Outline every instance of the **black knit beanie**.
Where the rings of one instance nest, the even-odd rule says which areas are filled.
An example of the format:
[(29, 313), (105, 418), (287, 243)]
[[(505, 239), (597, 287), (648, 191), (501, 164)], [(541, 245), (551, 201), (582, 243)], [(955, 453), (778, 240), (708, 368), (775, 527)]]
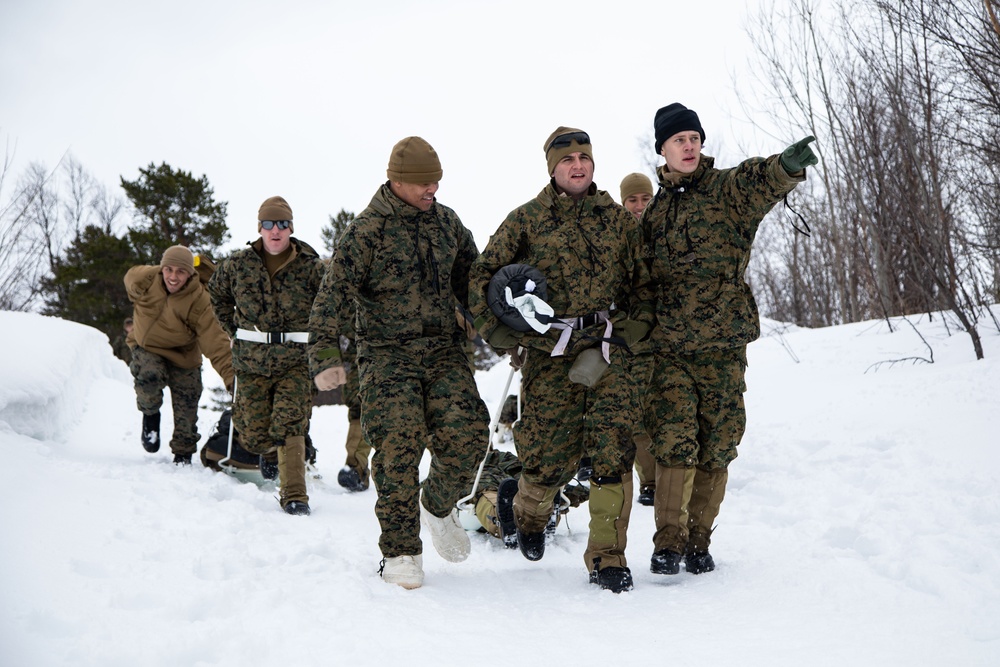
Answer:
[(680, 103), (673, 103), (659, 109), (654, 116), (655, 150), (659, 156), (664, 141), (675, 134), (686, 130), (697, 131), (700, 135), (703, 144), (705, 140), (705, 134), (697, 114)]

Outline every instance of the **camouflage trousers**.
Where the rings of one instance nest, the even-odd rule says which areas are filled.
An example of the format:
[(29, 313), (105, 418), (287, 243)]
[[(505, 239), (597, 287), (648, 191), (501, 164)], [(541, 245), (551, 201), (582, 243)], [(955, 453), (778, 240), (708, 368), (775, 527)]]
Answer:
[(180, 368), (158, 355), (137, 346), (132, 352), (130, 370), (133, 376), (138, 408), (145, 415), (158, 414), (163, 402), (163, 390), (168, 387), (170, 391), (174, 423), (170, 446), (174, 454), (192, 454), (196, 452), (199, 439), (197, 427), (198, 405), (203, 389), (200, 367), (190, 369)]
[(372, 449), (364, 437), (360, 423), (361, 415), (361, 405), (359, 391), (359, 376), (356, 363), (347, 373), (346, 382), (342, 390), (343, 399), (348, 408), (349, 429), (345, 444), (346, 456), (345, 465), (357, 471), (361, 477), (367, 480), (369, 472), (369, 459)]
[(623, 352), (613, 347), (611, 364), (595, 387), (590, 388), (569, 381), (568, 374), (574, 358), (550, 357), (540, 350), (531, 349), (522, 371), (522, 418), (513, 426), (516, 448), (524, 469), (523, 476), (532, 482), (551, 487), (561, 487), (575, 476), (580, 458), (589, 454), (592, 460), (595, 478), (620, 477), (629, 473), (633, 464), (635, 448), (633, 438), (639, 416), (635, 381)]
[(690, 355), (678, 355), (662, 349), (656, 352), (653, 371), (647, 397), (646, 427), (651, 439), (651, 452), (659, 464), (670, 468), (697, 467), (706, 471), (724, 470), (737, 456), (737, 448), (745, 431), (746, 419), (743, 395), (745, 391), (746, 346), (735, 349), (708, 351)]
[(637, 428), (634, 438), (636, 446), (635, 468), (639, 478), (641, 488), (655, 486), (655, 459), (650, 452), (651, 439), (644, 425), (645, 421), (645, 415), (651, 411), (651, 394), (649, 390), (654, 361), (654, 355), (650, 352), (643, 352), (635, 355), (632, 359), (632, 375), (637, 384), (639, 397), (640, 419), (637, 420)]
[[(479, 395), (468, 359), (460, 346), (454, 345), (442, 348), (430, 341), (419, 340), (394, 348), (369, 348), (359, 360), (363, 432), (375, 451), (372, 461), (372, 471), (378, 494), (375, 509), (381, 527), (380, 550), (385, 558), (422, 554), (418, 500), (422, 489), (425, 508), (434, 516), (446, 516), (459, 498), (469, 492), (467, 483), (485, 452), (488, 427), (488, 412)], [(421, 484), (419, 477), (419, 467), (425, 447), (431, 451), (430, 472)]]
[(255, 454), (266, 454), (276, 446), (284, 444), (287, 438), (297, 436), (305, 437), (308, 433), (312, 407), (313, 385), (306, 365), (294, 367), (280, 376), (274, 377), (245, 373), (238, 374), (233, 410), (233, 423), (240, 436), (244, 448)]
[(631, 373), (631, 366), (622, 350), (612, 347), (611, 363), (597, 384), (591, 388), (569, 381), (568, 374), (574, 358), (552, 357), (536, 350), (530, 350), (522, 372), (522, 418), (514, 427), (514, 438), (523, 469), (514, 503), (515, 518), (520, 529), (536, 533), (543, 529), (551, 513), (555, 495), (576, 473), (581, 456), (590, 455), (594, 471), (590, 481), (590, 534), (584, 559), (588, 568), (625, 567), (626, 533), (631, 509), (632, 471), (635, 453), (634, 436), (639, 418), (637, 388)]
[[(497, 493), (500, 483), (509, 478), (517, 478), (520, 474), (522, 468), (520, 462), (514, 454), (505, 451), (493, 450), (488, 454), (484, 463), (476, 495), (473, 499), (476, 515), (485, 531), (494, 537), (501, 537), (496, 515)], [(470, 488), (474, 481), (474, 474), (468, 482)]]

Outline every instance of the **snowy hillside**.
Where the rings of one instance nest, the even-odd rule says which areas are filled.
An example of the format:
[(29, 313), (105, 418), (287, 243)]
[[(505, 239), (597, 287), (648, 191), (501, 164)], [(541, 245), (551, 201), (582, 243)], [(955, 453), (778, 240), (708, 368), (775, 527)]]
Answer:
[[(653, 524), (651, 508), (634, 505), (627, 552), (636, 582), (635, 591), (617, 596), (589, 585), (582, 557), (586, 539), (586, 510), (572, 511), (540, 563), (531, 563), (487, 537), (473, 534), (473, 555), (462, 565), (442, 561), (425, 536), (425, 586), (410, 592), (379, 580), (374, 491), (347, 495), (334, 481), (343, 459), (346, 407), (317, 408), (312, 432), (326, 480), (311, 487), (312, 517), (291, 517), (280, 512), (274, 493), (195, 466), (175, 467), (166, 448), (155, 456), (143, 452), (130, 375), (99, 333), (84, 326), (30, 314), (0, 312), (9, 346), (0, 364), (0, 446), (5, 474), (0, 493), (0, 666), (358, 665), (583, 664), (738, 666), (1000, 665), (1000, 334), (983, 324), (986, 360), (976, 362), (968, 337), (938, 316), (896, 323), (893, 333), (883, 321), (809, 331), (765, 321), (765, 337), (750, 346), (748, 431), (730, 475), (730, 488), (712, 544), (718, 570), (704, 575), (657, 576), (648, 572)], [(497, 410), (509, 368), (503, 364), (477, 378), (491, 412)], [(217, 416), (205, 409), (199, 425), (204, 442)], [(933, 363), (888, 362), (932, 355), (920, 336), (933, 348)], [(221, 384), (207, 365), (206, 385)]]

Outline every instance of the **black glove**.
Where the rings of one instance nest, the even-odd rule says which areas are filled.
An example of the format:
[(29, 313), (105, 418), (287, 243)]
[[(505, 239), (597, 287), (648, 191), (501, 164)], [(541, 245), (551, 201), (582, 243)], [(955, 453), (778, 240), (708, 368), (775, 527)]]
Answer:
[(779, 159), (782, 166), (789, 175), (797, 173), (801, 171), (806, 167), (815, 165), (819, 162), (817, 157), (808, 144), (815, 141), (815, 137), (811, 135), (791, 145), (783, 151)]

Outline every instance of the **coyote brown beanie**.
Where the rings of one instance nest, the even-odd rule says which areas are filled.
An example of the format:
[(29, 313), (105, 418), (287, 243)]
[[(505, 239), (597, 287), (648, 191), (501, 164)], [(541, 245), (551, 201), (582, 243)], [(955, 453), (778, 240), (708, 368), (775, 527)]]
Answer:
[(705, 134), (697, 114), (680, 103), (673, 103), (659, 109), (654, 116), (655, 148), (656, 153), (660, 155), (662, 145), (666, 139), (681, 131), (697, 131), (700, 135), (703, 144), (705, 140)]
[[(293, 221), (293, 216), (292, 211), (285, 199), (279, 196), (274, 196), (265, 200), (260, 207), (258, 213), (258, 233), (262, 228), (259, 221), (268, 220), (276, 221), (283, 220)], [(294, 226), (292, 223), (289, 227), (290, 232), (294, 233)]]
[(560, 126), (546, 139), (543, 149), (545, 151), (548, 171), (549, 176), (551, 177), (558, 162), (567, 155), (576, 152), (580, 152), (589, 156), (592, 161), (594, 159), (590, 142), (581, 144), (574, 140), (567, 146), (550, 148), (553, 141), (558, 137), (566, 134), (579, 133), (587, 134), (579, 129), (562, 126)]
[(630, 196), (636, 194), (645, 193), (652, 196), (654, 193), (652, 184), (650, 180), (645, 174), (635, 172), (628, 175), (623, 179), (620, 186), (621, 192), (621, 203), (624, 204), (626, 199)]
[(170, 266), (187, 270), (191, 274), (195, 273), (193, 256), (192, 252), (186, 247), (179, 245), (174, 245), (169, 248), (163, 253), (160, 264), (161, 267)]
[(403, 139), (394, 145), (391, 153), (387, 169), (387, 178), (392, 181), (414, 184), (434, 183), (441, 180), (443, 173), (440, 161), (436, 152), (423, 138), (412, 136)]

